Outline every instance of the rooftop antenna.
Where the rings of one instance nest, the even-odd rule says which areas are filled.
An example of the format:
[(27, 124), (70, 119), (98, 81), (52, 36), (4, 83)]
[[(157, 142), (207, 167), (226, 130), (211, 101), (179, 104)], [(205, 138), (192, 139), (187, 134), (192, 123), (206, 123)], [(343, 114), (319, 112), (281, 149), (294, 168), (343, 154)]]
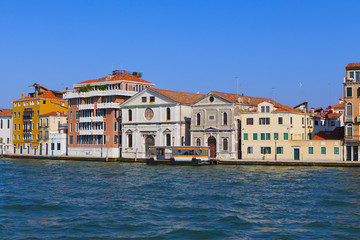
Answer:
[(272, 88), (272, 95), (274, 96), (272, 96), (274, 101), (276, 101), (276, 88)]
[(241, 89), (241, 84), (239, 84), (239, 77), (235, 77), (237, 86), (236, 89), (237, 93), (236, 91), (237, 95), (240, 95), (241, 93), (240, 89), (241, 91), (240, 87)]

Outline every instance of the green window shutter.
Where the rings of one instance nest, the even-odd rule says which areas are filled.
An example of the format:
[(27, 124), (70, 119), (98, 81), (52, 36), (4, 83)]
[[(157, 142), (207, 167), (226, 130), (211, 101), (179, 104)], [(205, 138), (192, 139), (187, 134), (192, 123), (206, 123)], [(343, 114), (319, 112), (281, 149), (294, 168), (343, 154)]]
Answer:
[(265, 133), (261, 133), (261, 140), (265, 140)]
[(283, 135), (284, 139), (284, 140), (288, 140), (288, 133), (284, 133), (284, 137)]
[(258, 138), (258, 137), (257, 133), (253, 133), (253, 140), (257, 140)]
[(308, 154), (313, 154), (313, 147), (309, 147), (308, 150)]
[(261, 154), (264, 154), (265, 152), (264, 147), (261, 147)]
[(266, 133), (266, 140), (270, 140), (270, 133)]
[(321, 147), (321, 154), (324, 155), (326, 154), (326, 147)]
[(248, 134), (246, 133), (244, 133), (244, 137), (243, 138), (244, 140), (248, 140)]
[(278, 135), (278, 133), (274, 133), (274, 140), (279, 140)]
[(339, 147), (334, 147), (334, 155), (339, 155)]

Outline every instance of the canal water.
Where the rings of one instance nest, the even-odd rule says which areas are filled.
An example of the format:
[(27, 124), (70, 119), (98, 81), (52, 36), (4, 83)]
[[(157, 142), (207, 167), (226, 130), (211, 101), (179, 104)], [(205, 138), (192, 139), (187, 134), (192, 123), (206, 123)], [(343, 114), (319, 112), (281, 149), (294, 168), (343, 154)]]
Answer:
[(148, 166), (143, 164), (41, 160), (18, 160), (0, 159), (0, 239), (360, 239), (360, 168), (348, 168), (265, 166), (227, 166), (223, 165), (209, 166)]

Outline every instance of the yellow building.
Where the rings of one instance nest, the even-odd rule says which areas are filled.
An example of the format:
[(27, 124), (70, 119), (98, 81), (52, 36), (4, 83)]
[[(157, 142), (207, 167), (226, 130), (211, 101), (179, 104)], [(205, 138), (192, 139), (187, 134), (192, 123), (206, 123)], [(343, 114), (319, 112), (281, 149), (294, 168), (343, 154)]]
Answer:
[(53, 112), (58, 112), (64, 114), (68, 114), (68, 101), (62, 98), (62, 93), (57, 91), (48, 90), (48, 89), (37, 84), (34, 84), (35, 92), (29, 93), (28, 97), (25, 97), (23, 92), (21, 98), (13, 101), (13, 136), (14, 154), (32, 154), (37, 155), (38, 153), (40, 138), (39, 133), (41, 129), (40, 122), (40, 116)]

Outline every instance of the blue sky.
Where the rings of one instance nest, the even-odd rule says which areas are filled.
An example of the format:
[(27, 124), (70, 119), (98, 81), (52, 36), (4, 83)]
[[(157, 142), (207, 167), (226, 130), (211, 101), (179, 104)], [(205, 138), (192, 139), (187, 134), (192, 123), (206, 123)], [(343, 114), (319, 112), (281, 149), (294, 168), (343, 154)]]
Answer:
[(358, 29), (360, 1), (214, 1), (210, 0), (202, 1), (136, 1), (99, 1), (17, 1), (13, 1), (0, 1), (0, 80), (2, 84), (0, 99), (0, 107), (11, 107), (11, 101), (20, 97), (22, 92), (29, 92), (28, 86), (35, 82), (56, 90), (63, 90), (78, 82), (105, 76), (115, 69), (125, 69), (143, 72), (143, 79), (153, 82), (159, 88), (182, 91), (206, 93), (212, 90), (253, 96), (274, 98), (282, 104), (293, 106), (307, 100), (312, 107), (324, 107), (336, 103), (343, 94), (342, 85), (346, 65), (350, 62), (360, 62), (359, 33)]

